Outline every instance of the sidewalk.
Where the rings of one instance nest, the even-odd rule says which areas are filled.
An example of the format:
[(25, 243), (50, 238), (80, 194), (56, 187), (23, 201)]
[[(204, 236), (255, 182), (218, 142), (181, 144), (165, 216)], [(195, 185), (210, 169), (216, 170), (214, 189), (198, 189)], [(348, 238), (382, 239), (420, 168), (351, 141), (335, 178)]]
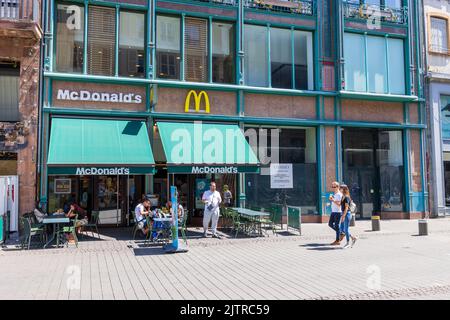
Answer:
[[(335, 236), (327, 224), (303, 224), (303, 236), (287, 236), (283, 234), (262, 238), (231, 238), (228, 234), (224, 239), (205, 238), (192, 238), (188, 240), (189, 252), (178, 254), (165, 254), (160, 247), (142, 245), (142, 241), (129, 241), (130, 229), (124, 229), (122, 233), (116, 234), (110, 229), (101, 230), (101, 240), (89, 239), (80, 242), (78, 249), (72, 245), (65, 249), (0, 250), (0, 263), (2, 270), (0, 281), (0, 299), (129, 299), (133, 300), (146, 299), (242, 299), (246, 300), (261, 299), (408, 299), (431, 298), (450, 299), (450, 275), (446, 266), (450, 265), (450, 219), (429, 220), (429, 236), (418, 237), (418, 222), (402, 220), (381, 221), (381, 232), (371, 232), (371, 221), (357, 221), (357, 226), (350, 230), (361, 237), (353, 248), (345, 250), (338, 246), (328, 246)], [(201, 229), (191, 229), (192, 232), (201, 234)]]

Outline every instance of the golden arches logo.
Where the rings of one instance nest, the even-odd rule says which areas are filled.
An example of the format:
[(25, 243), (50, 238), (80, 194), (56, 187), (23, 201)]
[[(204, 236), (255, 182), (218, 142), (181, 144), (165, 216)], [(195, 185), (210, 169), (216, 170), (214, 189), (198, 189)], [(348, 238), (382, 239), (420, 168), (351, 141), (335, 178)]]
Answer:
[(205, 107), (204, 112), (206, 113), (210, 113), (210, 103), (208, 95), (205, 91), (201, 91), (198, 95), (195, 90), (191, 90), (188, 94), (185, 101), (185, 112), (189, 112), (194, 110), (190, 109), (191, 99), (192, 95), (194, 97), (194, 101), (195, 105), (195, 112), (202, 112), (201, 109), (201, 104), (203, 99), (204, 101)]

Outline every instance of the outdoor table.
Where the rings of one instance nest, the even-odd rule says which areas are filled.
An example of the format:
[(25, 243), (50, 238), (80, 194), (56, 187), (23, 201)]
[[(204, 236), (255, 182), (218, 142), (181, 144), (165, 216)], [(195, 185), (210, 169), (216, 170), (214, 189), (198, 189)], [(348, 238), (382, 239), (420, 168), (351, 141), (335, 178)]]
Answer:
[[(64, 215), (58, 214), (59, 215), (54, 214), (56, 215), (50, 215), (44, 218), (42, 222), (42, 223), (47, 225), (52, 223), (53, 227), (53, 231), (51, 239), (44, 245), (44, 249), (45, 248), (52, 242), (53, 242), (59, 229), (61, 224), (65, 224), (70, 222), (70, 219)], [(59, 246), (59, 237), (56, 238), (56, 244), (58, 248)]]
[[(244, 216), (249, 217), (251, 221), (256, 222), (258, 223), (259, 227), (259, 235), (262, 236), (262, 232), (260, 220), (261, 217), (265, 217), (270, 216), (270, 213), (266, 212), (257, 211), (245, 208), (239, 207), (231, 209), (237, 212), (242, 216)], [(255, 230), (254, 227), (253, 230)]]

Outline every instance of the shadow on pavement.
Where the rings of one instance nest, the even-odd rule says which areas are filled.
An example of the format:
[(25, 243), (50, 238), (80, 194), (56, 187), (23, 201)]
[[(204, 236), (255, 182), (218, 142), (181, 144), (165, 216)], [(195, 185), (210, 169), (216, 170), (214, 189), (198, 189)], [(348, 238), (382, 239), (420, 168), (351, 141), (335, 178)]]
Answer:
[(318, 243), (311, 243), (309, 244), (299, 245), (300, 247), (304, 247), (308, 250), (322, 251), (326, 251), (339, 249), (342, 247), (338, 246), (332, 246), (328, 244)]
[(135, 248), (133, 249), (135, 257), (136, 256), (144, 256), (161, 255), (165, 255), (167, 254), (161, 246), (156, 246), (158, 247), (147, 247)]

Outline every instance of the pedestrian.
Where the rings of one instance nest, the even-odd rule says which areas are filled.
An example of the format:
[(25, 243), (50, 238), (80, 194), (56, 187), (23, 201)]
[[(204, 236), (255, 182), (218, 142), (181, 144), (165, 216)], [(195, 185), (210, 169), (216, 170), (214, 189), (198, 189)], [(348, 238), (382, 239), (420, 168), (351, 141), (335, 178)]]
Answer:
[(341, 240), (342, 240), (343, 236), (340, 236), (340, 228), (339, 223), (342, 211), (341, 206), (341, 201), (343, 196), (340, 191), (340, 187), (339, 183), (334, 181), (331, 186), (334, 194), (330, 194), (329, 199), (331, 203), (331, 215), (329, 221), (329, 227), (335, 230), (336, 235), (334, 243), (333, 241), (330, 245), (339, 245)]
[(217, 225), (219, 218), (219, 206), (222, 201), (220, 193), (216, 189), (216, 183), (211, 181), (210, 186), (210, 190), (205, 191), (202, 197), (202, 201), (205, 205), (203, 221), (204, 235), (202, 236), (207, 237), (207, 233), (209, 224), (212, 219), (211, 227), (212, 231), (212, 236), (216, 238), (221, 238), (217, 233)]
[[(340, 230), (345, 233), (346, 241), (344, 248), (345, 249), (349, 247), (353, 247), (353, 246), (357, 240), (357, 237), (351, 235), (349, 229), (350, 223), (352, 218), (352, 214), (350, 210), (351, 197), (350, 194), (349, 189), (346, 184), (341, 185), (341, 189), (343, 196), (341, 203), (341, 207), (342, 213), (340, 220)], [(352, 239), (352, 243), (350, 245), (350, 238)]]
[(224, 185), (223, 189), (224, 199), (224, 206), (227, 207), (231, 207), (232, 205), (232, 199), (233, 197), (231, 191), (229, 189), (228, 185)]

